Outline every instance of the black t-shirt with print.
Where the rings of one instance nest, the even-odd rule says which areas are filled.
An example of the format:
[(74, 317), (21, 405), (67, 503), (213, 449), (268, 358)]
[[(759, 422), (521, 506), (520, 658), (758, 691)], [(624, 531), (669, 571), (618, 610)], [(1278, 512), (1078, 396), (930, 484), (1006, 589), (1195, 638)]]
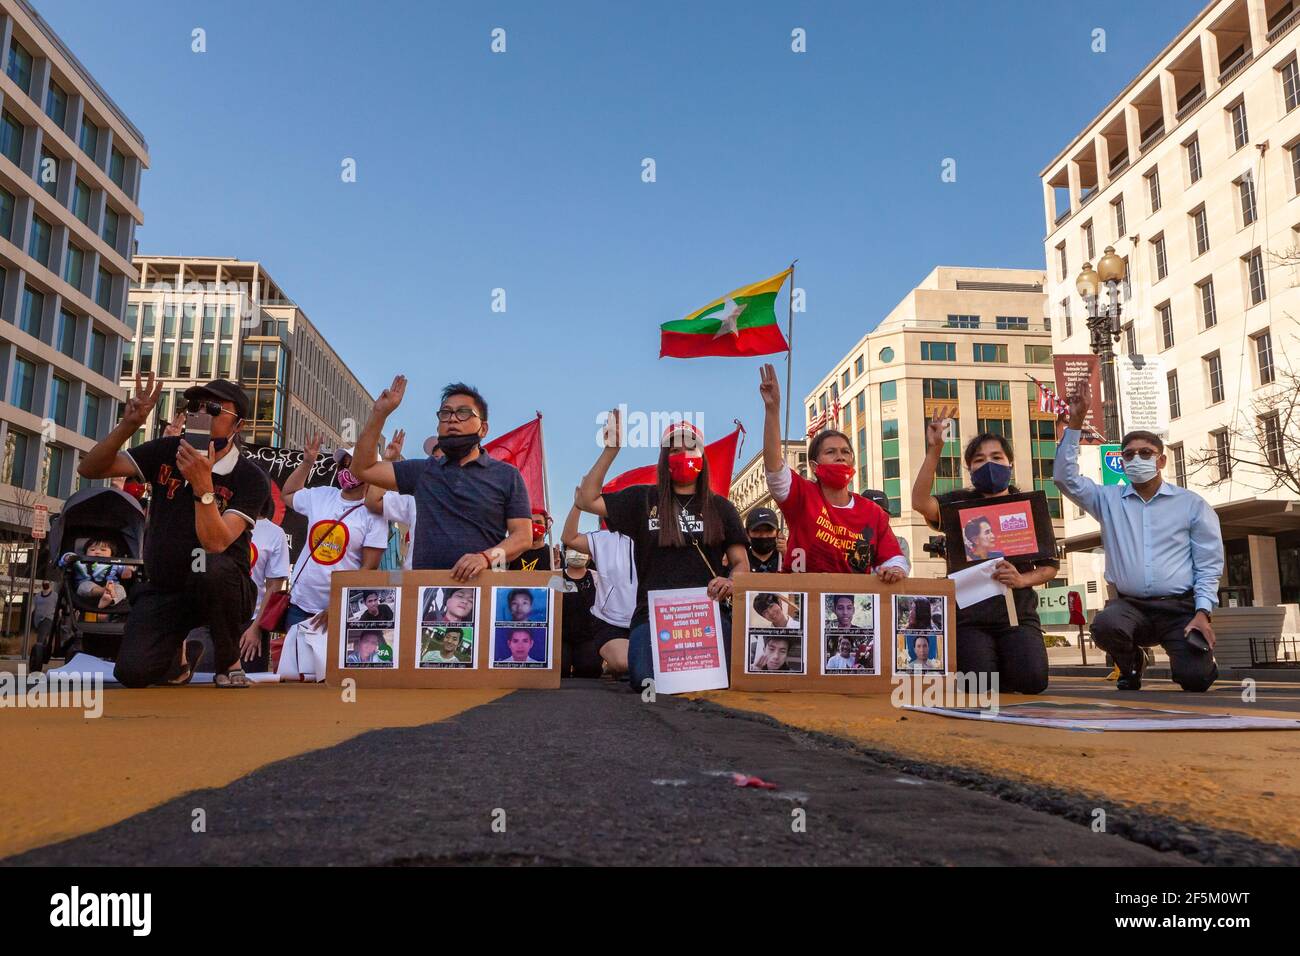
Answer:
[(525, 551), (508, 565), (508, 570), (517, 570), (534, 571), (538, 570), (547, 571), (553, 570), (552, 565), (552, 550), (547, 544)]
[[(578, 579), (571, 577), (567, 570), (563, 574), (566, 584), (566, 589), (562, 596), (562, 637), (567, 642), (580, 642), (589, 638), (591, 633), (591, 612), (595, 598), (595, 579), (590, 570)], [(571, 585), (577, 590), (571, 591), (567, 588)]]
[[(196, 501), (193, 490), (176, 466), (180, 437), (163, 437), (126, 450), (145, 480), (150, 483), (150, 499), (144, 549), (144, 563), (151, 584), (172, 591), (183, 589), (191, 572), (195, 551), (201, 548), (195, 526)], [(212, 482), (219, 513), (234, 511), (246, 518), (244, 530), (223, 553), (234, 560), (245, 575), (249, 574), (251, 531), (270, 494), (269, 478), (236, 450), (234, 467), (227, 475), (213, 473)]]
[(746, 546), (748, 539), (735, 507), (727, 498), (712, 492), (713, 507), (722, 520), (723, 540), (715, 545), (704, 544), (703, 525), (694, 495), (675, 495), (681, 508), (682, 528), (686, 543), (681, 547), (661, 547), (658, 540), (659, 532), (658, 488), (643, 484), (604, 495), (608, 529), (627, 535), (634, 542), (634, 556), (638, 577), (637, 605), (631, 620), (633, 627), (648, 620), (647, 591), (705, 587), (715, 576), (727, 576), (728, 570), (722, 560), (728, 547), (734, 545)]
[[(957, 610), (957, 623), (975, 626), (988, 626), (1009, 627), (1009, 621), (1004, 597), (997, 596)], [(1031, 587), (1013, 589), (1013, 598), (1020, 625), (1041, 627), (1037, 612), (1038, 599), (1036, 589)], [(996, 502), (996, 497), (990, 498), (971, 488), (965, 488), (935, 496), (942, 510), (944, 506), (976, 500)], [(1037, 560), (1014, 557), (1003, 558), (1022, 573), (1046, 566), (1060, 568), (1059, 560)], [(946, 553), (949, 574), (955, 570), (959, 555), (964, 555), (964, 544), (960, 540), (956, 542), (948, 541)], [(1011, 485), (1008, 489), (1009, 494), (1020, 493)]]

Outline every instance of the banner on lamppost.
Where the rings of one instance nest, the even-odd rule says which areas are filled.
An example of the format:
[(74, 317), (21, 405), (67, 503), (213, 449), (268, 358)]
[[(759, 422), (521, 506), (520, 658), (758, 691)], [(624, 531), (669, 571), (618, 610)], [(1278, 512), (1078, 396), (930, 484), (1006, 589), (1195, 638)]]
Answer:
[[(1116, 356), (1116, 361), (1121, 417), (1125, 431), (1144, 430), (1152, 432), (1164, 439), (1169, 435), (1169, 404), (1168, 381), (1164, 364), (1161, 358), (1136, 354)], [(1114, 441), (1121, 436), (1108, 436)]]
[[(1085, 394), (1089, 396), (1089, 405), (1081, 438), (1081, 444), (1100, 444), (1096, 437), (1102, 434), (1104, 418), (1100, 362), (1096, 355), (1087, 353), (1072, 355), (1053, 355), (1053, 364), (1057, 394), (1067, 402), (1072, 395)], [(1063, 429), (1063, 425), (1058, 428), (1058, 440)], [(1113, 441), (1117, 436), (1104, 436)]]

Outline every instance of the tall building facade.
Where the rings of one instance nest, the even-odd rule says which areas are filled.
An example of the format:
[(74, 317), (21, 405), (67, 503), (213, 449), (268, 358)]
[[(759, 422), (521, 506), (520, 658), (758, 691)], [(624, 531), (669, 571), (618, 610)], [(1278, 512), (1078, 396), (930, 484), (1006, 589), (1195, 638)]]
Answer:
[(53, 513), (80, 483), (75, 471), (80, 457), (113, 427), (123, 394), (117, 374), (122, 348), (131, 331), (123, 321), (129, 285), (137, 276), (130, 259), (135, 228), (144, 220), (138, 204), (142, 172), (150, 164), (144, 137), (48, 25), (24, 0), (0, 0), (0, 48), (6, 60), (0, 83), (0, 349), (0, 532), (22, 535), (30, 526), (32, 505), (45, 504)]
[[(758, 508), (777, 510), (777, 504), (768, 489), (762, 451), (761, 449), (743, 466), (733, 479), (729, 498), (736, 507), (743, 524), (750, 512)], [(807, 444), (804, 439), (783, 441), (784, 459), (794, 472), (806, 478), (809, 474), (807, 459)]]
[(141, 277), (138, 286), (131, 289), (126, 320), (134, 335), (121, 356), (122, 385), (132, 387), (136, 371), (153, 373), (163, 384), (163, 394), (148, 421), (133, 439), (133, 444), (161, 434), (169, 419), (184, 407), (183, 392), (192, 385), (221, 377), (237, 381), (249, 394), (252, 410), (242, 438), (251, 444), (302, 448), (310, 433), (323, 433), (327, 447), (350, 444), (357, 437), (374, 400), (297, 304), (285, 294), (260, 262), (210, 257), (138, 256), (134, 261)]
[[(1265, 471), (1233, 463), (1238, 456), (1265, 460), (1284, 453), (1282, 431), (1300, 428), (1279, 396), (1287, 353), (1296, 354), (1300, 293), (1296, 292), (1300, 222), (1300, 69), (1296, 62), (1300, 9), (1292, 0), (1217, 0), (1211, 3), (1041, 171), (1045, 213), (1045, 250), (1055, 352), (1089, 352), (1086, 309), (1074, 286), (1084, 262), (1095, 262), (1109, 244), (1128, 262), (1120, 352), (1159, 357), (1170, 388), (1167, 479), (1201, 493), (1218, 511), (1225, 540), (1227, 567), (1222, 583), (1234, 600), (1259, 605), (1300, 602), (1300, 505), (1294, 490), (1273, 487)], [(1100, 586), (1104, 569), (1097, 524), (1070, 505), (1065, 516), (1073, 579)], [(1085, 448), (1081, 462), (1084, 473), (1099, 476), (1098, 451)]]
[(810, 436), (828, 426), (850, 434), (858, 470), (853, 488), (881, 490), (889, 497), (891, 522), (918, 576), (934, 577), (946, 574), (945, 563), (922, 550), (934, 532), (910, 506), (912, 480), (924, 459), (927, 418), (941, 414), (955, 419), (933, 487), (935, 494), (965, 486), (961, 453), (967, 440), (984, 431), (1008, 436), (1016, 453), (1013, 482), (1022, 490), (1038, 489), (1046, 492), (1059, 539), (1063, 533), (1061, 498), (1051, 479), (1054, 454), (1054, 415), (1038, 412), (1037, 391), (1030, 380), (1051, 381), (1051, 338), (1040, 270), (937, 267), (872, 330), (862, 338), (804, 399), (805, 425)]

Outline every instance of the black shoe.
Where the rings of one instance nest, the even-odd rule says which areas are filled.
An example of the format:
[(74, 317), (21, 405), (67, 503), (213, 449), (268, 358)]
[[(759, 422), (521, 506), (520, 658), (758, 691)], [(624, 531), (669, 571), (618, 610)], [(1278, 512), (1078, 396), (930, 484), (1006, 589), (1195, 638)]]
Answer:
[(1146, 657), (1141, 648), (1136, 651), (1136, 669), (1132, 671), (1121, 674), (1116, 683), (1116, 690), (1135, 691), (1140, 690), (1142, 685), (1142, 677), (1146, 664)]

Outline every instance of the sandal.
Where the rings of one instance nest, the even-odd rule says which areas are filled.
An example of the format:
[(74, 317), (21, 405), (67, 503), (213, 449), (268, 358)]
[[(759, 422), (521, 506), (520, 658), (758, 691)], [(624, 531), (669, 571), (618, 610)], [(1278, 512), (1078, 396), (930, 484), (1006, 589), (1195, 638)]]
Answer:
[(196, 639), (183, 642), (181, 659), (178, 672), (166, 681), (170, 685), (179, 686), (188, 684), (192, 679), (204, 654), (204, 645), (202, 641)]
[(243, 669), (237, 667), (227, 672), (214, 674), (214, 686), (221, 688), (246, 688), (251, 686), (251, 682)]

